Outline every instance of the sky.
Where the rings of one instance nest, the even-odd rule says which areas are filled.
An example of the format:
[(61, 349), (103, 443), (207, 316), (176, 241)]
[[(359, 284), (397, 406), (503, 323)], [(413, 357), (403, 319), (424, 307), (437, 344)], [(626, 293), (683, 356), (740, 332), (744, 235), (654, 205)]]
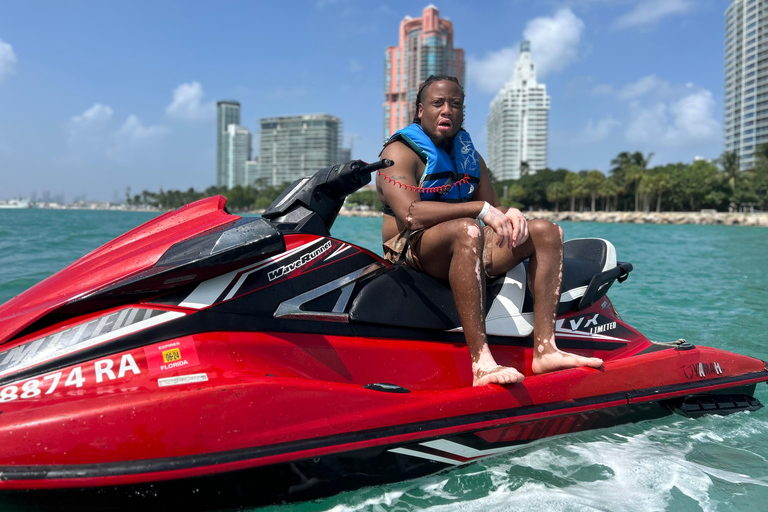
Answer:
[[(204, 189), (215, 183), (216, 100), (238, 100), (241, 104), (241, 123), (254, 133), (254, 150), (257, 154), (259, 118), (322, 112), (342, 118), (345, 146), (352, 146), (352, 158), (375, 161), (382, 144), (384, 49), (398, 44), (399, 24), (406, 15), (417, 18), (430, 2), (345, 0), (221, 1), (37, 1), (0, 0), (0, 199), (49, 195), (67, 200), (123, 200), (129, 186), (132, 194), (142, 191)], [(487, 149), (486, 121), (490, 102), (512, 74), (521, 40), (529, 40), (539, 80), (550, 95), (548, 167), (574, 170), (597, 169), (608, 173), (611, 159), (623, 151), (653, 152), (651, 166), (718, 156), (723, 152), (724, 13), (729, 0), (433, 0), (441, 15), (454, 23), (454, 47), (464, 49), (467, 66), (465, 126), (482, 155)]]

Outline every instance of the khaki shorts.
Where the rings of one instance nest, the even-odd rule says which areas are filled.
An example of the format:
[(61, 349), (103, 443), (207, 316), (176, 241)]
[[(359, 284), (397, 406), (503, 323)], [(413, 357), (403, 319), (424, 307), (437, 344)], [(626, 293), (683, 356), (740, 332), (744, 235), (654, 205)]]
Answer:
[[(383, 243), (383, 249), (384, 259), (392, 264), (404, 264), (420, 272), (425, 272), (422, 267), (416, 254), (414, 249), (420, 242), (425, 230), (421, 229), (412, 231), (405, 230)], [(493, 239), (493, 230), (489, 225), (483, 228), (484, 240), (483, 265), (486, 276), (491, 277)]]

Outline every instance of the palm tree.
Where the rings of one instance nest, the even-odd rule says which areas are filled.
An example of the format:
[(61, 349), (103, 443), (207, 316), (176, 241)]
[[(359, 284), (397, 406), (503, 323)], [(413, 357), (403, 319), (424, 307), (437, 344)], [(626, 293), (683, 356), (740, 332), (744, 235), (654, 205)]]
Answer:
[(615, 158), (611, 160), (611, 164), (610, 175), (622, 182), (624, 181), (624, 173), (629, 166), (633, 163), (632, 158), (632, 153), (624, 151), (618, 154)]
[(624, 182), (628, 185), (634, 185), (635, 195), (635, 206), (634, 211), (639, 211), (639, 185), (645, 174), (645, 170), (639, 165), (635, 164), (631, 164), (626, 170), (624, 174)]
[(739, 155), (734, 151), (725, 151), (716, 161), (722, 169), (721, 180), (727, 184), (731, 191), (731, 195), (733, 196), (740, 177), (740, 162)]
[(559, 212), (559, 202), (568, 199), (570, 194), (565, 182), (553, 182), (548, 186), (546, 190), (546, 194), (547, 200), (555, 204), (555, 212)]
[(604, 174), (598, 170), (593, 170), (586, 173), (583, 178), (583, 185), (585, 192), (589, 194), (591, 198), (591, 211), (594, 212), (596, 205), (596, 201), (600, 184), (606, 179)]
[(597, 190), (598, 196), (604, 200), (604, 204), (603, 209), (606, 211), (610, 211), (610, 199), (615, 196), (616, 200), (616, 210), (618, 205), (618, 195), (623, 191), (614, 178), (609, 178), (603, 180), (599, 185)]
[(570, 210), (572, 213), (575, 209), (575, 201), (576, 197), (581, 197), (583, 186), (582, 181), (582, 175), (570, 172), (566, 176), (565, 180), (565, 184), (569, 193), (571, 200), (571, 205)]

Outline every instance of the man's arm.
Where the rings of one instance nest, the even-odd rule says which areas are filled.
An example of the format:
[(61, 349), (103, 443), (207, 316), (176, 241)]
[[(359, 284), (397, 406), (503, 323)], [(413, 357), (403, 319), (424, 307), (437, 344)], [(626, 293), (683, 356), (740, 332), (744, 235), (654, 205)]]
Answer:
[[(481, 172), (480, 181), (475, 196), (476, 200), (487, 201), (492, 207), (489, 213), (494, 210), (502, 214), (512, 225), (511, 243), (510, 248), (523, 243), (528, 237), (528, 231), (527, 222), (524, 216), (518, 209), (502, 206), (499, 198), (490, 180), (488, 169), (484, 159), (478, 154)], [(485, 223), (490, 225), (488, 221), (484, 220)], [(498, 232), (494, 226), (494, 231)]]
[(382, 151), (380, 158), (389, 158), (395, 163), (390, 167), (382, 170), (382, 174), (388, 176), (393, 182), (387, 180), (381, 176), (377, 176), (377, 187), (381, 192), (385, 202), (389, 205), (398, 221), (398, 225), (411, 230), (431, 227), (442, 222), (459, 218), (476, 218), (480, 213), (484, 205), (483, 201), (474, 201), (463, 203), (444, 203), (437, 201), (422, 201), (418, 191), (398, 185), (400, 184), (418, 187), (417, 176), (423, 165), (418, 157), (410, 148), (399, 142), (393, 142)]

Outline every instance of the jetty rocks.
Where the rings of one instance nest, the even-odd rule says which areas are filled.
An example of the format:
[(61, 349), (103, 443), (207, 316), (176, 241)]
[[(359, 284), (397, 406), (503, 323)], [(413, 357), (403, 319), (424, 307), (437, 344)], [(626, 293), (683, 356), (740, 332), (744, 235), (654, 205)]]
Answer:
[(755, 226), (768, 227), (768, 213), (764, 212), (746, 213), (736, 213), (720, 212), (704, 210), (700, 212), (607, 212), (602, 211), (594, 212), (580, 212), (524, 211), (525, 217), (530, 220), (538, 218), (556, 222), (568, 221), (581, 222), (624, 223), (647, 224), (670, 224), (679, 225), (688, 224), (721, 225)]

